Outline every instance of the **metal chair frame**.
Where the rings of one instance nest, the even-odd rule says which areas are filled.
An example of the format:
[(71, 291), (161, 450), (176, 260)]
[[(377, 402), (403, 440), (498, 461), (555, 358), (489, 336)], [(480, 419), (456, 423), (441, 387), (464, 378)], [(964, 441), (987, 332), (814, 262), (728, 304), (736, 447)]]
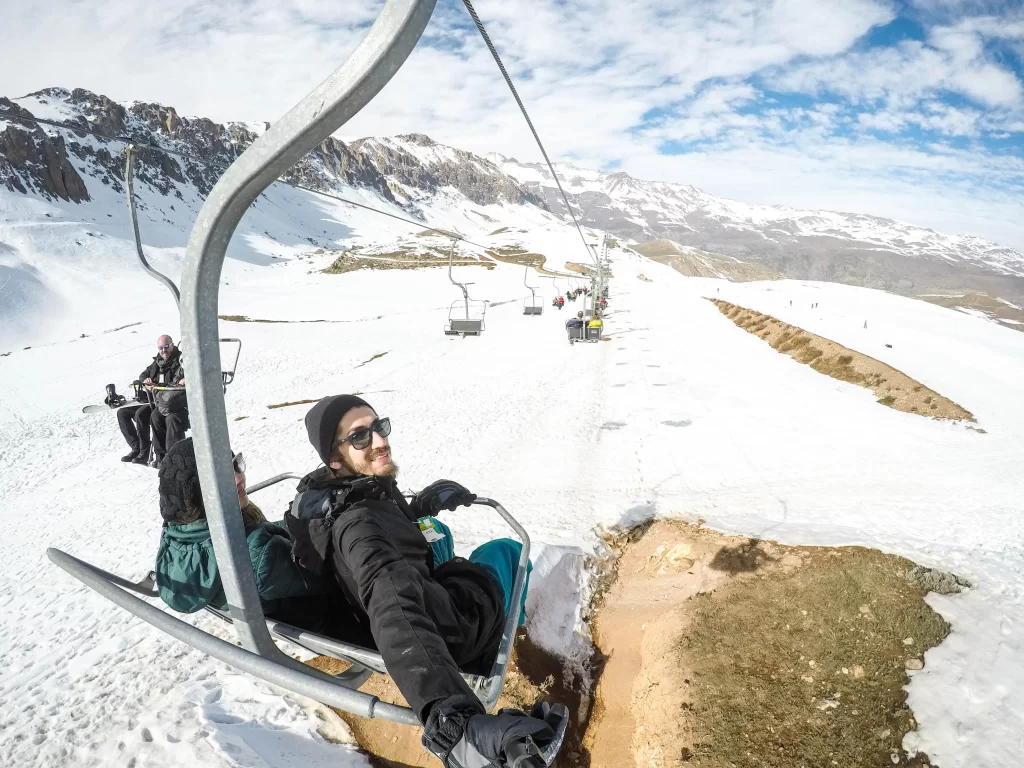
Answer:
[[(452, 272), (454, 248), (456, 242), (453, 238), (450, 249), (448, 276), (452, 284), (460, 288), (463, 294), (464, 318), (455, 318), (455, 311), (460, 302), (456, 301), (450, 305), (448, 323), (444, 331), (446, 335), (471, 336), (480, 336), (485, 329), (484, 319), (488, 302), (470, 299), (467, 286), (475, 284), (471, 282), (463, 283), (455, 281)], [(470, 305), (471, 301), (474, 307), (480, 306), (479, 317), (470, 318)]]
[(528, 285), (527, 280), (529, 269), (528, 264), (524, 271), (524, 286), (528, 288), (531, 293), (531, 297), (524, 300), (524, 310), (522, 314), (536, 316), (542, 315), (543, 311), (543, 299), (538, 301), (534, 287)]
[[(253, 143), (224, 173), (201, 208), (186, 248), (180, 307), (182, 335), (189, 343), (189, 390), (193, 437), (209, 527), (230, 613), (241, 647), (207, 633), (132, 594), (130, 583), (58, 550), (47, 550), (51, 561), (116, 604), (168, 634), (235, 667), (271, 683), (357, 715), (417, 724), (415, 714), (408, 708), (381, 702), (377, 697), (351, 688), (350, 684), (298, 662), (277, 648), (263, 613), (248, 552), (230, 461), (230, 447), (218, 337), (218, 305), (220, 276), (229, 241), (243, 215), (259, 195), (294, 164), (359, 112), (391, 79), (417, 44), (434, 10), (436, 0), (387, 0), (375, 23), (345, 63)], [(510, 617), (519, 613), (516, 597), (490, 680), (502, 680), (515, 630)], [(496, 502), (494, 507), (524, 540), (524, 558), (528, 556), (528, 536)], [(520, 596), (525, 576), (521, 567), (512, 594)]]

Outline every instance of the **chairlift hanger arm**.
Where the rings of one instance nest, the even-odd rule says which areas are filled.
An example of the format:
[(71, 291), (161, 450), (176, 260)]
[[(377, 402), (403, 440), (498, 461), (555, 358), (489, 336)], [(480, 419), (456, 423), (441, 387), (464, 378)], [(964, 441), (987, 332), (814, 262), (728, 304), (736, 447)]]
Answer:
[(226, 462), (230, 449), (226, 411), (222, 389), (217, 317), (220, 277), (228, 242), (249, 205), (286, 170), (338, 129), (367, 104), (394, 75), (416, 45), (431, 16), (436, 0), (388, 0), (374, 25), (345, 63), (258, 139), (228, 169), (214, 187), (200, 211), (187, 245), (182, 284), (181, 326), (184, 337), (192, 342), (190, 357), (190, 391), (193, 437), (206, 509), (223, 585), (242, 646), (284, 666), (293, 662), (276, 648), (266, 627), (251, 566), (231, 468)]
[(133, 183), (134, 171), (134, 158), (138, 148), (132, 142), (125, 150), (126, 161), (124, 173), (126, 185), (126, 192), (129, 215), (132, 226), (137, 256), (144, 270), (149, 274), (168, 288), (174, 299), (176, 308), (180, 308), (180, 293), (178, 288), (171, 279), (151, 266), (144, 255), (138, 222)]

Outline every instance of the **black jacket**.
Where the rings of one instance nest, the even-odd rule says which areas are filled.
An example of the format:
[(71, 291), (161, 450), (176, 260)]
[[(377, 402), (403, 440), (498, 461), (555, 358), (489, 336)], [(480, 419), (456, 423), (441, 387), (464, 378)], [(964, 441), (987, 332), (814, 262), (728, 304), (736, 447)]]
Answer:
[(152, 363), (139, 375), (139, 381), (143, 382), (149, 377), (155, 384), (164, 385), (177, 385), (184, 377), (184, 372), (182, 362), (181, 350), (176, 347), (165, 361), (158, 354), (154, 357)]
[[(139, 381), (143, 382), (148, 378), (152, 380), (154, 384), (165, 386), (176, 386), (185, 377), (180, 349), (176, 347), (165, 361), (158, 355), (153, 358), (152, 363), (140, 374)], [(151, 399), (161, 414), (166, 415), (183, 411), (188, 407), (185, 393), (181, 391), (176, 392), (161, 392), (153, 393)]]
[(330, 568), (360, 619), (365, 620), (393, 680), (421, 720), (425, 720), (430, 704), (450, 696), (472, 694), (458, 670), (487, 675), (496, 655), (504, 623), (504, 600), (500, 585), (485, 569), (460, 557), (435, 567), (431, 550), (407, 504), (391, 478), (366, 476), (338, 478), (323, 469), (304, 478), (284, 519), (293, 539), (293, 556), (304, 567), (317, 573)]

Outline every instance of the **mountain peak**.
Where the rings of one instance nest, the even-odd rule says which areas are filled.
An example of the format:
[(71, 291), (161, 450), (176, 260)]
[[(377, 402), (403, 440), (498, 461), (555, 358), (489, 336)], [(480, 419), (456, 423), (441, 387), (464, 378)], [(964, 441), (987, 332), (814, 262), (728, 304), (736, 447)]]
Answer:
[(428, 147), (438, 146), (437, 142), (436, 142), (424, 134), (418, 133), (409, 133), (411, 134), (398, 135), (397, 138), (403, 141), (421, 146)]

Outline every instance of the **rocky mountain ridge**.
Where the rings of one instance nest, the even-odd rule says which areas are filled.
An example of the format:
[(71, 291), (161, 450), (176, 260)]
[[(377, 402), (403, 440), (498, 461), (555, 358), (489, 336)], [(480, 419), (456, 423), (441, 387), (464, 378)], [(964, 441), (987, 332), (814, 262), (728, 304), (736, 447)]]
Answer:
[[(95, 179), (119, 192), (123, 190), (123, 152), (125, 142), (13, 119), (4, 120), (4, 113), (54, 120), (109, 136), (133, 139), (141, 145), (157, 145), (177, 155), (141, 148), (136, 166), (138, 183), (150, 185), (163, 195), (176, 195), (175, 184), (191, 184), (203, 196), (207, 195), (224, 169), (270, 125), (235, 122), (220, 124), (205, 118), (181, 117), (173, 107), (139, 101), (126, 106), (83, 89), (49, 88), (14, 100), (0, 97), (0, 184), (13, 191), (74, 202), (89, 200), (88, 184)], [(545, 206), (541, 198), (526, 190), (517, 180), (500, 172), (490, 161), (460, 150), (428, 151), (439, 146), (423, 135), (413, 135), (388, 139), (366, 139), (349, 143), (329, 137), (285, 174), (283, 180), (322, 191), (335, 191), (351, 186), (367, 188), (388, 202), (411, 203), (451, 186), (473, 202), (484, 205), (502, 202)], [(85, 170), (84, 177), (76, 169), (76, 163)]]
[[(708, 261), (701, 254), (720, 254), (790, 278), (825, 280), (889, 290), (907, 295), (971, 291), (1024, 303), (1024, 254), (981, 238), (943, 234), (883, 217), (740, 203), (711, 195), (689, 185), (638, 180), (623, 172), (609, 173), (558, 163), (557, 170), (584, 224), (636, 241), (666, 239), (692, 250), (702, 265)], [(166, 197), (180, 197), (186, 184), (202, 197), (209, 193), (221, 172), (267, 128), (267, 123), (216, 123), (208, 119), (183, 117), (171, 106), (142, 102), (122, 104), (83, 89), (50, 88), (16, 99), (0, 98), (0, 186), (17, 193), (81, 203), (90, 200), (90, 187), (101, 184), (122, 192), (124, 142), (3, 117), (26, 114), (162, 147), (176, 154), (140, 149), (136, 183)], [(346, 142), (330, 137), (287, 172), (283, 180), (327, 192), (361, 188), (416, 215), (419, 206), (443, 195), (454, 209), (469, 204), (538, 207), (562, 216), (567, 212), (546, 166), (497, 155), (484, 157), (435, 142), (421, 133)]]

